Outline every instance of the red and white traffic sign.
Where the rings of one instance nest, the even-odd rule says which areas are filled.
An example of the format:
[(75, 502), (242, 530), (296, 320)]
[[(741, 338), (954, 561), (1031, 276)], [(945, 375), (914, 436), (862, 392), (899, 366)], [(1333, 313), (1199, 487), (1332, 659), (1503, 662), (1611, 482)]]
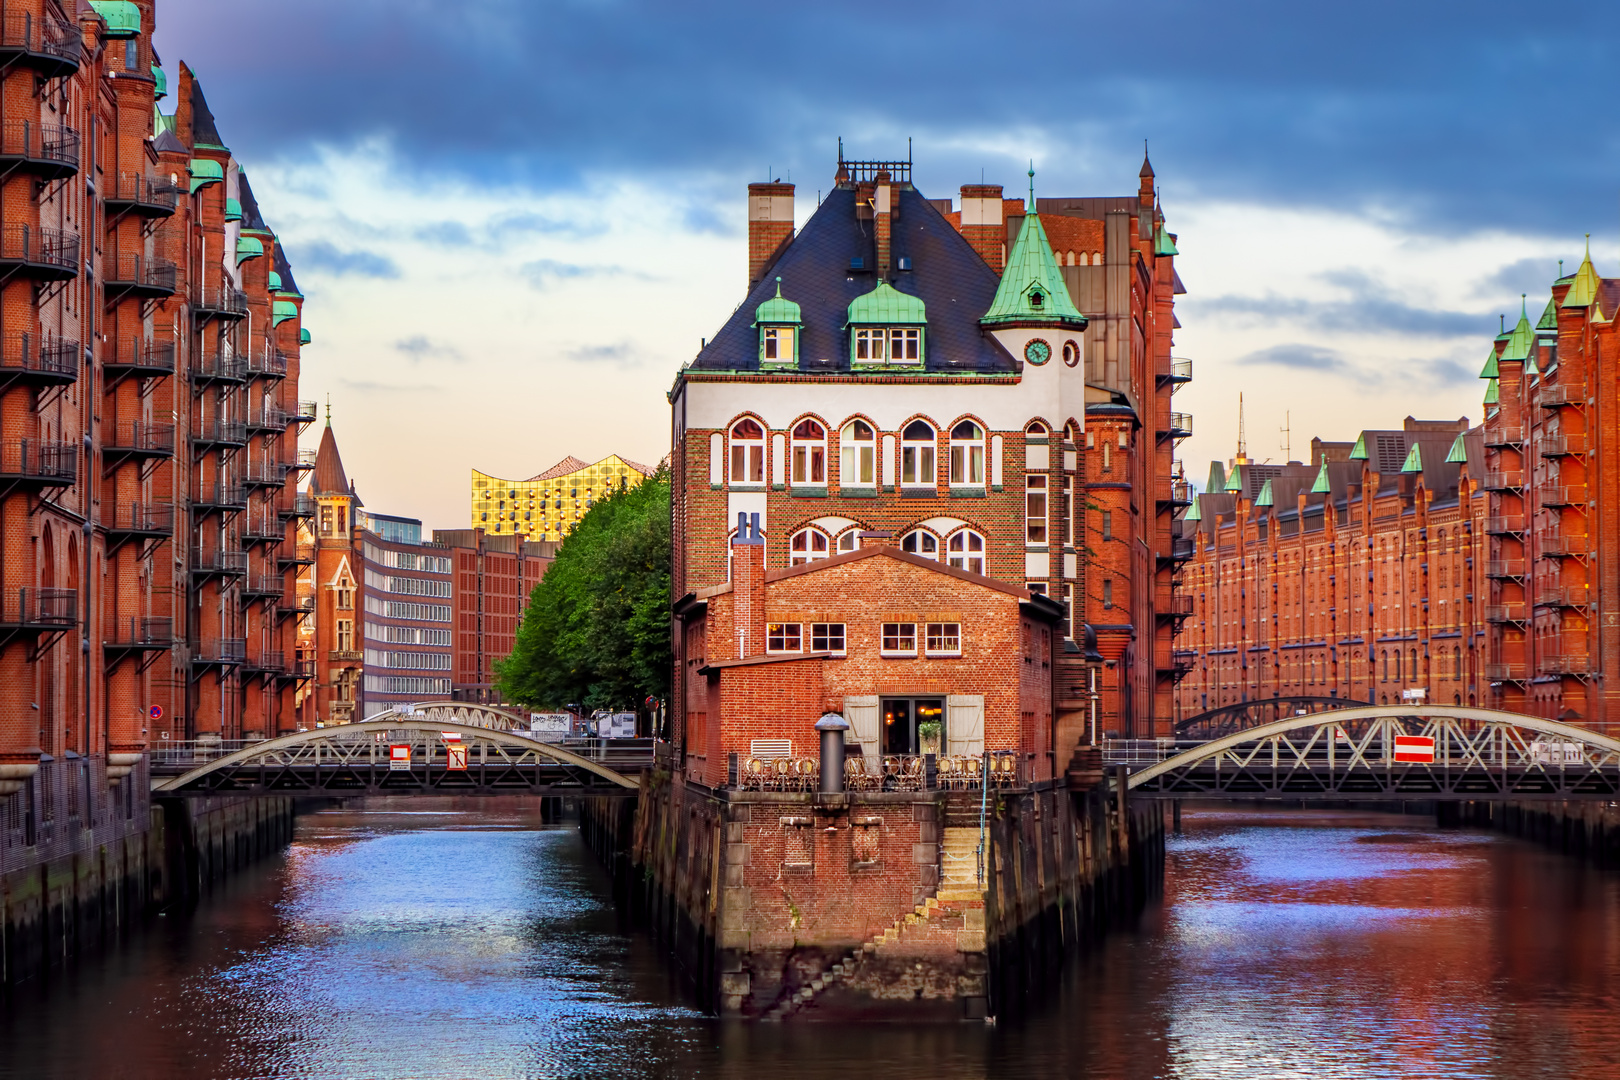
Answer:
[(390, 744), (389, 767), (391, 771), (409, 771), (411, 767), (411, 746), (407, 744)]
[(454, 771), (467, 771), (467, 746), (453, 743), (446, 746), (447, 754), (447, 769)]
[(1433, 763), (1435, 755), (1435, 741), (1433, 737), (1397, 734), (1394, 739), (1394, 758), (1395, 762), (1418, 763)]
[(447, 743), (458, 742), (463, 738), (459, 732), (445, 731), (441, 731), (441, 739)]

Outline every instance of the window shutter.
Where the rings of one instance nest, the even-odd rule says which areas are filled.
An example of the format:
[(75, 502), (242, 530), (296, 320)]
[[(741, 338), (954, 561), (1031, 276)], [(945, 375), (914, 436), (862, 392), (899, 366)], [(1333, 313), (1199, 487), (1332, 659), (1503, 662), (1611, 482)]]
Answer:
[(855, 740), (861, 745), (864, 762), (868, 775), (881, 775), (879, 699), (876, 695), (846, 696), (843, 701), (844, 717), (851, 727)]
[(946, 752), (952, 756), (981, 756), (984, 751), (984, 732), (983, 717), (984, 699), (982, 695), (949, 695), (947, 699)]

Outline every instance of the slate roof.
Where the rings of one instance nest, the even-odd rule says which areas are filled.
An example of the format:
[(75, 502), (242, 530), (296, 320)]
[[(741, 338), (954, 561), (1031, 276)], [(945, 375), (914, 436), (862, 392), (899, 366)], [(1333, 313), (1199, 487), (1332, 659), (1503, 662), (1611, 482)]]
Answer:
[(242, 210), (241, 228), (271, 231), (263, 218), (247, 176), (239, 173), (238, 180), (239, 200)]
[[(851, 258), (861, 257), (868, 268), (876, 264), (873, 221), (857, 219), (854, 188), (835, 188), (690, 366), (697, 371), (759, 371), (759, 333), (752, 325), (757, 307), (776, 294), (776, 277), (782, 278), (782, 296), (800, 305), (804, 324), (800, 341), (800, 371), (849, 372), (850, 350), (845, 324), (849, 303), (877, 287), (876, 274), (849, 270)], [(911, 258), (914, 270), (893, 273), (892, 287), (924, 301), (928, 313), (923, 370), (930, 372), (1015, 373), (1021, 364), (978, 325), (978, 320), (990, 307), (1000, 280), (938, 209), (912, 187), (895, 187), (896, 208), (891, 247), (892, 259)]]
[(281, 291), (301, 295), (292, 274), (281, 243), (278, 241), (275, 246), (273, 263), (275, 271), (280, 275), (282, 286)]
[(155, 151), (160, 153), (169, 152), (190, 156), (190, 152), (173, 131), (165, 128), (153, 140), (153, 147)]
[(192, 130), (193, 145), (207, 143), (220, 146), (225, 145), (218, 131), (215, 119), (208, 106), (199, 81), (193, 79), (191, 87)]

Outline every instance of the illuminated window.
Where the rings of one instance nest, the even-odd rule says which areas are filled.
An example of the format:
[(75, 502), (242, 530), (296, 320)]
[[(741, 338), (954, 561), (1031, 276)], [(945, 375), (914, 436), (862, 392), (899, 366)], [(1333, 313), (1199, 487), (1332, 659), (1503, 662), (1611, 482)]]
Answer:
[(845, 487), (872, 487), (876, 485), (876, 437), (873, 428), (862, 420), (856, 419), (845, 425), (840, 434), (841, 461), (840, 466), (840, 484)]
[(800, 623), (769, 623), (767, 627), (767, 652), (785, 652), (794, 653), (802, 651), (802, 628)]
[(916, 623), (883, 623), (882, 627), (881, 650), (882, 655), (901, 656), (916, 656)]

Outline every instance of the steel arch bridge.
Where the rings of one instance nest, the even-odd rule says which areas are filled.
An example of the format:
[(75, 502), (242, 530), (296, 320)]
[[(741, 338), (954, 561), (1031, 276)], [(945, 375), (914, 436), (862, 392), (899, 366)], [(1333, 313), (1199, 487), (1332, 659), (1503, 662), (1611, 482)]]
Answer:
[(1233, 703), (1215, 708), (1177, 722), (1173, 729), (1178, 740), (1201, 740), (1221, 738), (1232, 733), (1301, 714), (1368, 706), (1372, 703), (1343, 698), (1311, 696), (1284, 696)]
[(1126, 785), (1133, 795), (1150, 798), (1396, 801), (1439, 800), (1620, 799), (1620, 741), (1568, 724), (1501, 711), (1453, 706), (1371, 706), (1285, 718), (1195, 745), (1131, 772)]
[[(305, 795), (309, 796), (542, 794), (547, 795), (633, 795), (640, 791), (639, 780), (621, 773), (627, 753), (646, 758), (637, 768), (652, 765), (652, 740), (635, 740), (646, 748), (614, 748), (616, 769), (609, 764), (608, 740), (588, 740), (571, 748), (539, 741), (511, 731), (438, 719), (392, 717), (310, 730), (254, 743), (185, 768), (176, 775), (154, 778), (153, 795)], [(409, 748), (397, 759), (396, 747)]]

